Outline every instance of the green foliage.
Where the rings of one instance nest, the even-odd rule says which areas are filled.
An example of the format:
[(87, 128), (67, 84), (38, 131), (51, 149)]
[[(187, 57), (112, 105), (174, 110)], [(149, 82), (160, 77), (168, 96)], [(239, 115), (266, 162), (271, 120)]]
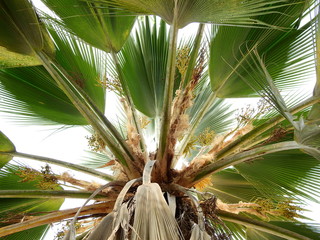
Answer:
[(137, 109), (147, 116), (153, 118), (160, 115), (163, 107), (164, 89), (166, 73), (167, 58), (169, 43), (167, 32), (167, 27), (164, 21), (159, 22), (156, 20), (152, 23), (153, 20), (147, 17), (144, 23), (141, 23), (136, 33), (131, 35), (122, 49), (120, 53), (119, 59), (124, 77), (124, 79), (128, 87), (134, 103)]
[(8, 162), (12, 159), (12, 156), (5, 154), (8, 153), (13, 152), (15, 151), (15, 147), (8, 137), (5, 135), (0, 131), (0, 169)]
[(266, 15), (256, 18), (274, 26), (282, 26), (283, 30), (266, 28), (245, 28), (225, 26), (216, 27), (213, 34), (210, 49), (210, 56), (209, 71), (213, 90), (216, 91), (219, 97), (227, 98), (234, 97), (246, 97), (255, 96), (266, 88), (266, 82), (262, 82), (264, 78), (258, 70), (258, 65), (255, 60), (253, 51), (257, 51), (262, 58), (271, 77), (280, 89), (289, 89), (297, 85), (300, 81), (308, 76), (313, 69), (313, 63), (305, 60), (311, 56), (313, 47), (311, 42), (306, 44), (306, 40), (312, 38), (312, 27), (308, 25), (298, 29), (299, 19), (304, 9), (304, 4), (300, 1), (294, 1), (294, 4), (283, 7), (279, 10), (284, 13), (280, 15), (276, 13)]
[(2, 36), (0, 40), (0, 67), (14, 67), (19, 66), (40, 65), (40, 61), (38, 60), (34, 51), (43, 50), (49, 54), (53, 53), (52, 43), (50, 38), (48, 38), (47, 34), (40, 23), (31, 3), (27, 0), (14, 0), (10, 1), (4, 0), (0, 2), (0, 35)]
[(116, 8), (101, 6), (101, 4), (97, 2), (89, 2), (77, 0), (44, 0), (43, 2), (57, 14), (61, 19), (66, 28), (70, 29), (73, 32), (88, 43), (107, 52), (114, 51), (118, 52), (121, 48), (129, 35), (135, 19), (133, 16), (129, 16), (129, 12), (120, 11)]
[[(172, 25), (174, 18), (177, 18), (177, 25), (181, 28), (192, 22), (218, 23), (245, 25), (262, 25), (265, 23), (254, 20), (252, 17), (258, 15), (267, 14), (273, 11), (274, 8), (284, 5), (284, 1), (278, 0), (274, 1), (264, 0), (255, 1), (256, 4), (252, 4), (252, 1), (241, 1), (237, 0), (227, 1), (217, 0), (213, 1), (207, 0), (180, 0), (176, 1), (170, 0), (156, 0), (150, 1), (132, 0), (128, 1), (122, 0), (102, 0), (101, 2), (106, 4), (108, 6), (113, 6), (123, 8), (135, 13), (153, 15), (157, 15)], [(94, 2), (91, 0), (85, 0), (88, 2)]]
[[(0, 236), (4, 235), (2, 226), (10, 226), (32, 216), (41, 216), (60, 208), (63, 199), (50, 198), (68, 194), (60, 185), (59, 178), (79, 190), (71, 196), (81, 198), (94, 192), (91, 198), (104, 188), (77, 177), (54, 175), (48, 165), (38, 171), (29, 167), (8, 164), (12, 156), (46, 161), (112, 181), (98, 198), (104, 198), (108, 210), (117, 195), (116, 207), (111, 214), (114, 218), (91, 223), (99, 226), (88, 239), (99, 237), (106, 231), (106, 223), (121, 230), (108, 229), (108, 234), (123, 239), (127, 233), (138, 239), (148, 236), (165, 236), (169, 225), (174, 228), (174, 238), (196, 234), (229, 240), (231, 235), (236, 239), (319, 239), (318, 225), (298, 222), (305, 200), (319, 202), (320, 193), (319, 104), (319, 78), (311, 98), (288, 91), (306, 82), (313, 73), (318, 74), (319, 18), (309, 19), (303, 18), (320, 5), (314, 0), (229, 0), (42, 0), (57, 16), (48, 15), (38, 10), (38, 16), (29, 0), (0, 0), (0, 81), (0, 110), (11, 115), (16, 122), (38, 124), (89, 125), (93, 136), (87, 137), (91, 150), (79, 166), (54, 159), (16, 152), (14, 144), (0, 131), (0, 190), (17, 191), (16, 199), (8, 194), (0, 197)], [(260, 96), (264, 101), (256, 109), (246, 108), (235, 117), (232, 102), (223, 98), (244, 97)], [(40, 226), (7, 236), (3, 239), (41, 239), (48, 226)], [(178, 39), (178, 30), (192, 22), (200, 22), (197, 35), (182, 40)], [(114, 119), (111, 112), (105, 111), (106, 93), (122, 104), (122, 108)], [(95, 213), (82, 216), (94, 220), (106, 213), (97, 207), (101, 203), (95, 203), (90, 209)], [(113, 170), (113, 177), (87, 167)], [(42, 190), (25, 196), (18, 195), (25, 190)], [(181, 170), (173, 169), (180, 160), (186, 163)], [(192, 186), (208, 193), (191, 193)], [(162, 205), (157, 205), (150, 197), (160, 199)], [(72, 222), (72, 230), (67, 236), (75, 240)], [(155, 171), (149, 166), (156, 158)], [(140, 185), (140, 178), (149, 183)], [(48, 198), (36, 198), (39, 193)], [(142, 14), (155, 16), (135, 17)], [(146, 227), (145, 221), (153, 228)]]
[[(0, 214), (1, 218), (0, 223), (0, 227), (8, 225), (8, 224), (17, 223), (24, 218), (28, 218), (29, 215), (40, 215), (52, 211), (58, 210), (65, 199), (61, 199), (27, 198), (28, 199), (20, 198), (0, 198)], [(32, 169), (21, 166), (7, 165), (1, 169), (0, 176), (0, 190), (34, 190), (41, 189), (41, 186), (44, 186), (44, 183), (48, 183), (48, 179), (49, 174), (45, 172), (42, 173)], [(12, 234), (3, 238), (7, 240), (20, 239), (40, 239), (48, 229), (48, 225), (44, 225), (32, 229)], [(58, 184), (54, 183), (50, 185), (56, 190), (61, 190), (62, 188)]]

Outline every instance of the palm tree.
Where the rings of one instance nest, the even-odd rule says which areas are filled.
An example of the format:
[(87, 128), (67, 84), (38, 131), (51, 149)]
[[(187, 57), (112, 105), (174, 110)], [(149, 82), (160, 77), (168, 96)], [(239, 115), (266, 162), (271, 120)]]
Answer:
[[(17, 151), (12, 141), (0, 131), (0, 239), (42, 239), (50, 223), (68, 221), (65, 230), (56, 238), (65, 240), (86, 239), (275, 239), (320, 239), (319, 223), (307, 222), (304, 213), (305, 200), (319, 203), (320, 190), (319, 65), (319, 20), (317, 0), (152, 0), (41, 0), (55, 14), (48, 14), (34, 8), (29, 0), (0, 0), (0, 65), (2, 69), (0, 73), (1, 110), (28, 124), (59, 124), (65, 126), (84, 126), (90, 133), (88, 140), (91, 149), (84, 163), (73, 159), (69, 162)], [(106, 185), (99, 185), (75, 175), (53, 173), (52, 164), (101, 178)], [(235, 102), (227, 99), (260, 97), (257, 107), (245, 107), (235, 116), (231, 109)], [(85, 206), (64, 210), (59, 209), (65, 198), (78, 198), (96, 201)], [(196, 34), (185, 39), (178, 39), (179, 30), (193, 22), (200, 23)], [(41, 170), (12, 162), (16, 157), (44, 162)], [(119, 102), (117, 117), (105, 110), (106, 94)], [(313, 73), (318, 79), (312, 94), (299, 90), (303, 84), (310, 83)]]

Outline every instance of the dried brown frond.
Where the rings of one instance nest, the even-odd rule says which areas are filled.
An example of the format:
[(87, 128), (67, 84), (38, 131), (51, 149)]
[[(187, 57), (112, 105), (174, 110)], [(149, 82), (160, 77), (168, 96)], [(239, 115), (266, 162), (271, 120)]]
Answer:
[(279, 126), (278, 127), (274, 129), (270, 137), (266, 140), (265, 141), (263, 144), (265, 144), (278, 141), (287, 135), (288, 131), (283, 127)]
[(217, 208), (221, 210), (227, 211), (231, 213), (237, 214), (242, 213), (248, 213), (250, 214), (269, 221), (269, 216), (276, 216), (283, 217), (290, 220), (294, 220), (295, 217), (298, 217), (297, 211), (301, 211), (303, 209), (298, 206), (293, 205), (291, 201), (275, 202), (269, 199), (262, 199), (260, 198), (255, 201), (251, 203), (240, 202), (236, 204), (230, 204), (224, 203), (218, 199), (217, 202)]
[(205, 48), (201, 48), (197, 63), (197, 64), (193, 72), (192, 78), (190, 84), (191, 89), (194, 89), (196, 85), (197, 85), (200, 80), (204, 69), (204, 65), (206, 57), (205, 55), (206, 53)]
[(113, 170), (113, 176), (114, 176), (116, 180), (123, 181), (127, 181), (129, 180), (127, 175), (124, 170), (121, 164), (115, 161), (115, 164), (113, 165), (111, 169)]
[(60, 175), (57, 175), (56, 178), (61, 181), (66, 183), (66, 182), (76, 186), (78, 186), (88, 191), (94, 191), (100, 187), (102, 185), (95, 182), (90, 182), (82, 180), (76, 179), (69, 174), (70, 173), (65, 172)]

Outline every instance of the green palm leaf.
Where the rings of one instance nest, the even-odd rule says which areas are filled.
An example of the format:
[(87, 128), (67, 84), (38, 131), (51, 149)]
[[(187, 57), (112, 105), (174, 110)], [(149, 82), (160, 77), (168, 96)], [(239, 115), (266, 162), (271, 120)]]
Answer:
[(40, 123), (44, 121), (42, 119), (49, 120), (51, 124), (55, 122), (70, 125), (83, 125), (87, 123), (78, 111), (60, 89), (56, 86), (51, 77), (44, 68), (39, 66), (40, 67), (29, 67), (10, 69), (4, 70), (0, 72), (0, 76), (1, 86), (0, 90), (6, 101), (1, 102), (1, 108), (6, 112), (19, 116), (23, 119), (41, 119), (42, 121), (36, 121)]
[[(320, 54), (319, 56), (320, 48), (320, 19), (319, 14), (316, 21), (314, 32), (315, 31), (316, 33), (314, 39), (316, 47), (315, 46), (315, 51), (314, 53), (316, 61), (316, 83), (314, 89), (313, 95), (316, 97), (319, 97), (320, 93)], [(315, 104), (309, 114), (308, 119), (309, 119), (317, 123), (319, 123), (320, 121), (320, 103), (316, 103), (318, 104)]]
[[(42, 199), (44, 198), (36, 199), (37, 198), (31, 199), (13, 199), (15, 198), (9, 199), (2, 198), (0, 201), (0, 213), (1, 218), (0, 225), (2, 227), (12, 223), (12, 221), (18, 221), (14, 217), (22, 218), (29, 214), (34, 215), (38, 215), (42, 213), (58, 210), (63, 203), (64, 199)], [(21, 174), (21, 170), (26, 168), (11, 165), (6, 165), (0, 172), (0, 190), (35, 190), (42, 189), (39, 186), (40, 180), (24, 181)], [(8, 240), (15, 239), (40, 239), (44, 234), (48, 228), (48, 225), (40, 226), (39, 227), (17, 233), (2, 238)], [(63, 189), (57, 185), (51, 185), (57, 190)], [(16, 214), (12, 215), (13, 211)]]
[[(253, 228), (243, 226), (239, 223), (235, 223), (224, 220), (224, 223), (231, 233), (232, 239), (239, 240), (244, 240), (242, 239), (251, 240), (255, 240), (259, 239), (264, 240), (283, 240), (285, 239)], [(319, 224), (313, 223), (307, 223), (276, 221), (272, 221), (268, 223), (299, 234), (309, 239), (316, 240), (320, 239), (319, 236), (319, 230), (320, 232)]]
[(21, 0), (16, 0), (10, 1), (4, 0), (0, 2), (0, 33), (1, 37), (0, 42), (0, 68), (6, 67), (38, 65), (41, 64), (33, 51), (43, 50), (50, 55), (53, 51), (53, 46), (50, 39), (40, 23), (34, 11), (31, 3), (27, 0), (19, 1)]
[(106, 62), (104, 53), (96, 49), (85, 43), (78, 38), (64, 31), (56, 25), (52, 25), (50, 33), (57, 47), (56, 56), (56, 61), (67, 73), (69, 78), (85, 91), (87, 95), (91, 98), (100, 110), (100, 111), (104, 112), (105, 104), (105, 92), (101, 83), (105, 77), (105, 68)]
[[(86, 125), (86, 121), (63, 92), (58, 87), (47, 71), (42, 67), (24, 67), (26, 68), (7, 69), (0, 72), (1, 91), (8, 100), (1, 103), (3, 110), (25, 118), (36, 117), (48, 120), (52, 123), (58, 123), (72, 125)], [(105, 101), (105, 95), (103, 87), (98, 84), (103, 77), (102, 73), (98, 71), (104, 63), (104, 58), (103, 53), (82, 42), (78, 39), (58, 28), (55, 32), (51, 30), (51, 35), (55, 42), (57, 48), (56, 55), (56, 61), (66, 72), (69, 78), (84, 90), (96, 104), (101, 111), (104, 111)]]
[[(87, 151), (85, 152), (85, 156), (82, 157), (80, 161), (81, 161), (80, 164), (87, 167), (94, 168), (102, 168), (106, 164), (112, 160), (110, 157), (105, 154), (97, 152)], [(111, 156), (111, 153), (110, 154)]]
[[(245, 28), (221, 26), (217, 29), (211, 42), (209, 71), (213, 90), (216, 91), (219, 97), (245, 97), (256, 96), (257, 89), (251, 89), (251, 84), (256, 78), (260, 79), (262, 77), (250, 72), (256, 65), (252, 57), (252, 52), (255, 48), (262, 57), (268, 71), (280, 89), (289, 89), (300, 84), (298, 83), (307, 78), (313, 70), (313, 61), (305, 61), (312, 55), (312, 43), (306, 45), (306, 40), (312, 38), (312, 25), (309, 23), (301, 29), (296, 29), (295, 26), (303, 10), (303, 5), (299, 4), (295, 4), (281, 8), (284, 14), (280, 16), (276, 16), (273, 14), (263, 16), (263, 20), (272, 25), (281, 25), (288, 29), (281, 31), (272, 29), (254, 28)], [(258, 89), (265, 85), (260, 82), (261, 86)]]
[(13, 143), (11, 142), (9, 138), (0, 131), (0, 169), (8, 162), (12, 159), (12, 156), (5, 154), (8, 153), (13, 152), (15, 151), (15, 147)]
[(288, 151), (266, 155), (261, 159), (254, 161), (247, 162), (239, 164), (235, 167), (240, 174), (258, 190), (268, 198), (282, 200), (289, 198), (300, 200), (303, 198), (309, 199), (313, 201), (318, 201), (317, 199), (320, 195), (319, 188), (320, 184), (320, 180), (317, 173), (319, 170), (319, 162), (315, 159), (297, 150), (295, 151)]
[[(305, 223), (289, 222), (270, 222), (271, 224), (282, 227), (289, 230), (309, 238), (313, 240), (319, 240), (320, 238), (320, 231), (319, 224), (315, 224), (309, 223), (310, 224)], [(246, 239), (249, 240), (263, 239), (274, 240), (284, 240), (284, 238), (279, 237), (263, 232), (254, 229), (248, 228), (246, 232)]]
[[(152, 1), (140, 0), (132, 0), (128, 1), (122, 0), (100, 0), (99, 2), (105, 3), (105, 4), (122, 8), (136, 13), (143, 14), (155, 15), (159, 16), (167, 22), (171, 24), (173, 21), (175, 13), (177, 16), (177, 26), (181, 28), (192, 22), (214, 23), (231, 24), (245, 24), (249, 25), (258, 24), (262, 25), (264, 23), (251, 18), (251, 17), (274, 11), (275, 8), (285, 4), (285, 1), (278, 0), (274, 1), (263, 0), (255, 1), (241, 1), (237, 0), (227, 1), (218, 0), (214, 1), (206, 0), (179, 0), (175, 1), (173, 0), (156, 0)], [(94, 2), (91, 0), (85, 0), (88, 2)]]
[[(167, 58), (169, 43), (167, 32), (167, 27), (164, 21), (157, 23), (157, 19), (151, 26), (149, 18), (145, 18), (145, 23), (140, 25), (138, 30), (135, 35), (131, 35), (127, 42), (124, 46), (120, 53), (119, 59), (124, 77), (124, 78), (129, 89), (134, 103), (137, 109), (149, 117), (159, 116), (162, 110), (164, 89), (166, 72)], [(156, 27), (160, 24), (159, 28)]]
[[(224, 133), (231, 129), (232, 125), (234, 121), (231, 117), (234, 111), (229, 109), (232, 106), (225, 102), (221, 99), (217, 99), (209, 108), (196, 129), (194, 134), (198, 135), (207, 129), (214, 130), (215, 134), (219, 134)], [(209, 86), (199, 94), (196, 98), (194, 104), (190, 110), (190, 114), (192, 117), (192, 111), (196, 112), (199, 108), (203, 102), (201, 99), (198, 103), (198, 98), (206, 99), (207, 95), (204, 93), (207, 91), (211, 92)], [(191, 117), (191, 125), (193, 119)]]
[(102, 7), (99, 3), (95, 2), (90, 3), (85, 1), (75, 0), (44, 0), (43, 2), (60, 17), (64, 25), (78, 36), (90, 44), (98, 48), (108, 52), (112, 50), (113, 51), (118, 52), (121, 48), (129, 35), (136, 17), (130, 15), (126, 12), (110, 7)]
[(248, 202), (259, 197), (263, 197), (263, 195), (256, 189), (254, 184), (245, 179), (242, 175), (238, 173), (236, 169), (231, 168), (222, 171), (211, 176), (212, 185), (206, 188), (206, 191), (210, 191), (212, 193), (224, 202), (229, 203), (238, 203), (239, 201)]

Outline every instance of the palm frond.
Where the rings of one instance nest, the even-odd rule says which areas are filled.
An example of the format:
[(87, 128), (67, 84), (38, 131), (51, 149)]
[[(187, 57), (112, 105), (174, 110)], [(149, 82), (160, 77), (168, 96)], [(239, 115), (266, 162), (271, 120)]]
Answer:
[(237, 203), (240, 201), (249, 202), (259, 197), (264, 197), (255, 187), (254, 183), (250, 182), (245, 178), (234, 168), (230, 168), (219, 172), (211, 176), (211, 184), (203, 190), (208, 191), (212, 193), (224, 202), (229, 203)]
[[(15, 1), (2, 1), (0, 4), (0, 19), (1, 17), (0, 30), (1, 37), (0, 44), (0, 67), (14, 67), (36, 65), (40, 65), (40, 62), (33, 51), (36, 50), (44, 50), (50, 55), (54, 51), (51, 39), (48, 36), (42, 25), (39, 23), (38, 18), (34, 11), (32, 4), (28, 0), (20, 1), (13, 0)], [(19, 64), (20, 60), (22, 64)]]
[(111, 152), (109, 156), (104, 153), (95, 152), (91, 151), (86, 151), (84, 156), (80, 159), (80, 164), (87, 167), (94, 168), (105, 168), (108, 163), (113, 159), (110, 158)]
[(111, 50), (117, 52), (119, 51), (129, 35), (132, 27), (135, 20), (135, 16), (130, 16), (127, 12), (121, 11), (115, 8), (109, 7), (102, 7), (99, 3), (74, 0), (44, 0), (43, 2), (59, 17), (66, 28), (70, 30), (86, 42), (98, 48), (108, 52)]
[[(314, 48), (314, 52), (316, 64), (316, 82), (313, 93), (314, 96), (317, 97), (320, 95), (320, 58), (319, 54), (320, 50), (320, 19), (319, 14), (318, 14), (314, 28), (315, 35), (314, 33), (313, 37), (313, 41), (315, 46)], [(308, 118), (316, 123), (320, 123), (320, 103), (316, 103), (312, 108), (312, 109), (309, 114)], [(315, 7), (316, 5), (319, 9), (319, 2), (317, 2), (317, 5), (315, 2)]]
[(13, 152), (15, 151), (15, 147), (14, 145), (7, 136), (0, 131), (0, 169), (8, 162), (12, 159), (12, 156), (5, 154), (8, 153)]
[[(12, 198), (14, 199), (0, 199), (1, 224), (0, 225), (2, 227), (13, 223), (20, 222), (24, 217), (28, 218), (28, 216), (37, 215), (47, 212), (58, 210), (63, 203), (64, 199), (40, 199), (33, 198), (35, 199)], [(0, 170), (0, 190), (24, 190), (26, 189), (33, 190), (39, 189), (39, 180), (27, 181), (21, 177), (21, 171), (23, 167), (19, 166), (8, 164)], [(14, 239), (40, 239), (44, 234), (48, 228), (48, 225), (44, 225), (39, 227), (17, 233), (5, 237), (3, 238), (9, 240)], [(62, 189), (57, 185), (52, 185), (57, 189)], [(16, 214), (12, 215), (13, 211)]]
[(256, 232), (262, 233), (254, 236), (260, 238), (248, 238), (248, 236), (244, 239), (264, 239), (263, 236), (272, 236), (266, 239), (274, 239), (281, 240), (279, 239), (296, 240), (296, 239), (303, 240), (312, 240), (315, 235), (317, 237), (314, 239), (319, 239), (318, 237), (319, 229), (317, 229), (317, 225), (313, 224), (307, 225), (309, 224), (286, 222), (268, 222), (268, 223), (240, 215), (229, 213), (224, 211), (218, 210), (217, 212), (220, 217), (224, 221), (226, 221), (245, 226), (248, 229), (254, 229), (255, 233)]
[(7, 100), (1, 102), (2, 111), (19, 116), (23, 119), (29, 119), (29, 121), (35, 119), (48, 120), (52, 123), (56, 122), (59, 123), (73, 125), (83, 125), (88, 123), (85, 120), (78, 111), (72, 104), (65, 94), (61, 91), (53, 81), (51, 77), (43, 67), (39, 66), (40, 67), (28, 67), (2, 70), (0, 73), (1, 88), (0, 86), (1, 95)]
[[(83, 125), (87, 123), (63, 92), (58, 87), (52, 78), (43, 67), (27, 67), (29, 68), (11, 69), (2, 70), (0, 80), (4, 89), (2, 94), (9, 99), (3, 102), (3, 109), (7, 112), (32, 120), (36, 118), (49, 120), (51, 124), (55, 122), (70, 125)], [(56, 28), (54, 32), (51, 28), (51, 34), (55, 42), (57, 48), (56, 55), (56, 61), (64, 68), (67, 73), (69, 78), (83, 89), (93, 100), (102, 111), (104, 111), (105, 99), (104, 88), (98, 83), (103, 81), (103, 74), (104, 56), (101, 52), (82, 42), (66, 32), (57, 25), (49, 25)], [(39, 99), (29, 100), (34, 97)], [(10, 99), (14, 95), (16, 99)]]
[[(152, 1), (130, 0), (131, 1), (117, 0), (100, 0), (102, 5), (112, 6), (128, 10), (136, 14), (158, 15), (159, 16), (171, 24), (173, 21), (173, 17), (175, 10), (178, 16), (177, 21), (177, 26), (181, 28), (192, 22), (213, 23), (222, 24), (253, 25), (272, 26), (267, 23), (254, 19), (255, 16), (277, 12), (278, 8), (282, 6), (286, 6), (286, 1), (279, 0), (275, 1), (261, 0), (253, 2), (254, 1), (247, 1), (245, 2), (236, 0), (227, 2), (218, 0), (213, 2), (205, 0), (176, 1), (176, 10), (175, 7), (175, 1), (166, 1), (162, 0)], [(85, 0), (88, 2), (94, 2), (91, 0)], [(300, 4), (298, 3), (290, 3), (293, 4)]]
[(258, 160), (240, 164), (235, 167), (239, 173), (259, 191), (267, 197), (267, 198), (284, 200), (288, 198), (296, 199), (303, 202), (303, 197), (312, 201), (316, 201), (320, 194), (319, 189), (320, 180), (317, 173), (319, 170), (319, 162), (315, 159), (297, 150), (295, 151), (288, 151), (267, 155)]
[(295, 129), (295, 138), (297, 142), (309, 147), (304, 150), (307, 153), (311, 155), (317, 159), (320, 160), (320, 127), (314, 123), (305, 125), (303, 118), (301, 118), (297, 124), (297, 129)]
[[(144, 23), (141, 23), (138, 30), (135, 35), (131, 35), (126, 43), (120, 53), (119, 59), (126, 83), (130, 91), (134, 103), (137, 109), (147, 116), (152, 117), (158, 116), (162, 109), (164, 96), (163, 96), (165, 81), (168, 49), (169, 47), (169, 42), (167, 32), (167, 27), (164, 21), (160, 20), (160, 24), (156, 18), (152, 24), (150, 23), (152, 19), (146, 18)], [(159, 29), (156, 28), (159, 23)]]
[[(280, 226), (286, 229), (293, 231), (310, 239), (315, 240), (319, 240), (320, 238), (320, 228), (319, 224), (306, 223), (286, 222), (269, 222), (272, 224), (278, 226)], [(279, 237), (253, 229), (248, 228), (246, 232), (246, 239), (249, 240), (263, 239), (274, 240), (284, 240), (284, 238)]]
[[(284, 14), (277, 18), (273, 14), (264, 16), (265, 20), (273, 24), (282, 23), (290, 29), (283, 31), (268, 29), (244, 29), (237, 27), (229, 27), (223, 26), (219, 27), (211, 42), (211, 52), (209, 69), (212, 87), (219, 97), (245, 97), (256, 96), (256, 89), (251, 89), (247, 84), (251, 82), (252, 76), (245, 70), (255, 65), (250, 59), (253, 49), (257, 49), (258, 53), (263, 56), (263, 60), (270, 75), (280, 90), (291, 89), (309, 78), (313, 70), (314, 64), (310, 58), (312, 54), (312, 43), (310, 40), (312, 36), (312, 21), (299, 30), (293, 26), (303, 10), (302, 6), (292, 5), (284, 8)], [(225, 46), (230, 46), (225, 50), (221, 51)]]
[(105, 77), (105, 67), (107, 64), (104, 53), (96, 49), (85, 43), (78, 38), (68, 33), (57, 25), (51, 25), (51, 29), (50, 33), (56, 45), (56, 54), (55, 58), (57, 62), (68, 74), (71, 79), (86, 92), (101, 111), (104, 112), (105, 104), (105, 94), (103, 86), (103, 82)]

